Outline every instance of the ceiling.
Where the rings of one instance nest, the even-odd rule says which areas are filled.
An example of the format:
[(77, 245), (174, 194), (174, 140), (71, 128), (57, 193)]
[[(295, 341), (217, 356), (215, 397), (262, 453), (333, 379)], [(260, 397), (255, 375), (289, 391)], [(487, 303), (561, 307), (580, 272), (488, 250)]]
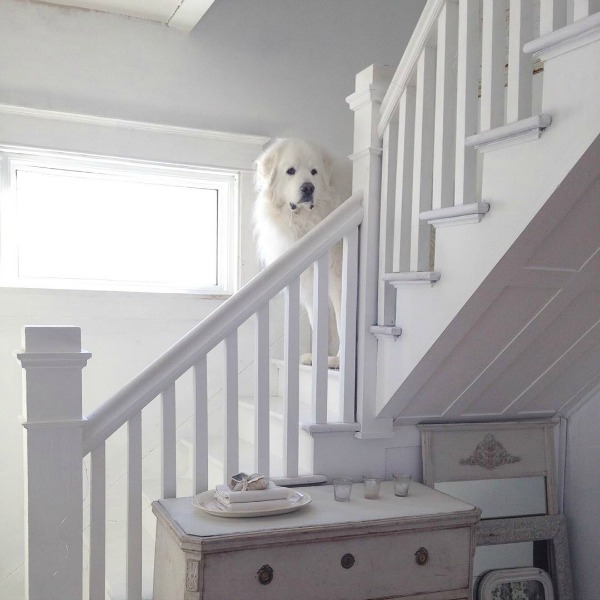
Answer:
[(214, 0), (44, 0), (44, 3), (54, 4), (128, 16), (158, 22), (186, 32), (190, 32), (213, 4)]

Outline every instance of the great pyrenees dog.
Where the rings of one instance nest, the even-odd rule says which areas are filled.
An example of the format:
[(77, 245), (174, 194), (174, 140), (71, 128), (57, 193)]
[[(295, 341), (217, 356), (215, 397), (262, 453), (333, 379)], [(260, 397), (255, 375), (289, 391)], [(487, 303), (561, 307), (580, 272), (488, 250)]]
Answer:
[[(256, 179), (258, 194), (254, 208), (254, 225), (259, 259), (265, 267), (274, 261), (341, 204), (341, 198), (332, 184), (333, 160), (328, 154), (314, 144), (296, 138), (282, 138), (271, 145), (256, 161)], [(341, 289), (342, 245), (339, 243), (330, 250), (329, 275), (329, 295), (335, 316), (335, 323), (330, 319), (328, 368), (339, 369), (339, 358), (336, 347), (341, 317)], [(300, 277), (300, 300), (306, 309), (312, 327), (313, 277), (312, 266)], [(302, 354), (301, 363), (312, 364), (312, 354)]]

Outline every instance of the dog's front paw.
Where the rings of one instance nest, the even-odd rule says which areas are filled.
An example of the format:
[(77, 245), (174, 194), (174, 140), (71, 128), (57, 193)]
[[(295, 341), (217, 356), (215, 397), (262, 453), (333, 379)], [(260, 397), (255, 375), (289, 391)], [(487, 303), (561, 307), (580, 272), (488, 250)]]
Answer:
[(312, 364), (312, 353), (303, 353), (300, 357), (300, 364), (305, 365), (311, 366)]
[(340, 360), (339, 356), (329, 356), (328, 359), (328, 368), (330, 369), (339, 370), (340, 366)]

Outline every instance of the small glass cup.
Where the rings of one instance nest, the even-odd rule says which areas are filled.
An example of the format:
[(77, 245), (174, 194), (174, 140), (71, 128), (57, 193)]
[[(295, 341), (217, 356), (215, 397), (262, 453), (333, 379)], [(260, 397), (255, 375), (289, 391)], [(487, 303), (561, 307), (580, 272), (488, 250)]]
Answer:
[(348, 502), (350, 499), (351, 492), (353, 480), (347, 477), (342, 477), (340, 478), (336, 478), (333, 483), (334, 487), (334, 499), (339, 502)]
[(394, 488), (394, 493), (396, 496), (403, 497), (407, 496), (410, 484), (412, 480), (412, 475), (397, 474), (393, 474)]
[(363, 476), (364, 492), (364, 499), (375, 499), (379, 498), (380, 486), (382, 478), (379, 476)]

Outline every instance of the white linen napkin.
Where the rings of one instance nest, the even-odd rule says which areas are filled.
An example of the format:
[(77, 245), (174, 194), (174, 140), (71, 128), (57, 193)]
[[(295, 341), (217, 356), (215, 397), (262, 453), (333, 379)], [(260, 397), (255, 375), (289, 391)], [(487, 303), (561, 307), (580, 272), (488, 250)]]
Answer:
[(289, 488), (276, 486), (273, 482), (269, 482), (269, 486), (263, 490), (231, 491), (227, 485), (217, 485), (215, 491), (215, 499), (225, 505), (254, 502), (278, 501), (287, 499), (289, 494)]

